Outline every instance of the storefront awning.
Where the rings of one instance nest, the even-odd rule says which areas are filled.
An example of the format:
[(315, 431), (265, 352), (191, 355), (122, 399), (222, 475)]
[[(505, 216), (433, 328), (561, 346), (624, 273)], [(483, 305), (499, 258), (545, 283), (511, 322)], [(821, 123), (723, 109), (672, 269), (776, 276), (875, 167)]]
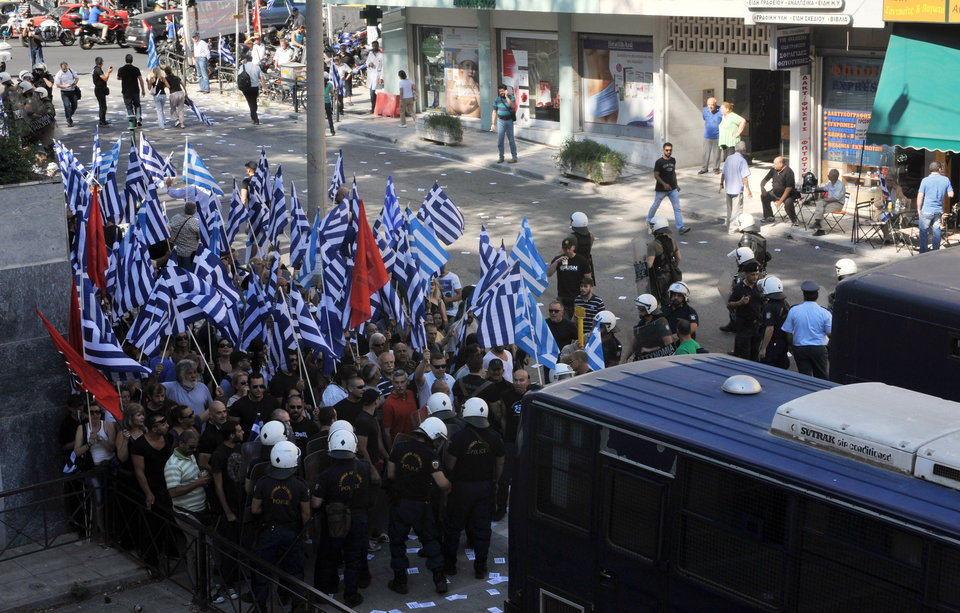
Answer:
[(960, 28), (952, 26), (930, 25), (896, 24), (891, 35), (876, 94), (866, 142), (921, 149), (960, 152), (960, 88), (957, 78), (960, 73)]

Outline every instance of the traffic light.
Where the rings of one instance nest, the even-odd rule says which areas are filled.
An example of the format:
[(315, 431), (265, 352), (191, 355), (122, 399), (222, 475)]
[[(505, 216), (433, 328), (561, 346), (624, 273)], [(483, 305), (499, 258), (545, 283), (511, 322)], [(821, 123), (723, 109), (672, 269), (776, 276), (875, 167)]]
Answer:
[(367, 25), (372, 26), (377, 26), (383, 15), (383, 10), (374, 5), (366, 5), (366, 7), (360, 11), (360, 17), (366, 20)]

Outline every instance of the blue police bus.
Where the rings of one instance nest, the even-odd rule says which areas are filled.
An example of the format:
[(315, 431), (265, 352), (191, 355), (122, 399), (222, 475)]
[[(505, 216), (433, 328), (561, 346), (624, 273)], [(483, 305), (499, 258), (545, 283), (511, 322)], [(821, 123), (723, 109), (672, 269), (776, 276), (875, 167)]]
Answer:
[(558, 382), (524, 398), (509, 516), (509, 587), (506, 610), (552, 613), (671, 611), (834, 611), (853, 612), (960, 611), (960, 404), (880, 383), (861, 383), (843, 386), (723, 355), (705, 354), (642, 361)]

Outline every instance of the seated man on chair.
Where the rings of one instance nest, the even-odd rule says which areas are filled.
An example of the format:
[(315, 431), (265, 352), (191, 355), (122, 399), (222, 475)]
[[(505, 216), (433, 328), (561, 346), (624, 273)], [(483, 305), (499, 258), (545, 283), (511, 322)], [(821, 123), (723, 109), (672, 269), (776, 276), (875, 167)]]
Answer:
[[(794, 173), (787, 164), (783, 156), (777, 156), (773, 161), (773, 167), (760, 183), (761, 197), (763, 216), (761, 223), (767, 224), (775, 221), (772, 203), (784, 207), (790, 220), (794, 224), (798, 223), (797, 215), (794, 204), (796, 196), (796, 186)], [(765, 185), (771, 181), (771, 190), (766, 190)]]
[(824, 230), (820, 227), (825, 213), (835, 212), (839, 211), (843, 208), (846, 195), (846, 188), (844, 183), (840, 179), (840, 172), (836, 169), (831, 169), (828, 174), (829, 182), (819, 186), (819, 190), (823, 192), (823, 196), (817, 199), (811, 227), (815, 229), (814, 236), (821, 236), (825, 234)]

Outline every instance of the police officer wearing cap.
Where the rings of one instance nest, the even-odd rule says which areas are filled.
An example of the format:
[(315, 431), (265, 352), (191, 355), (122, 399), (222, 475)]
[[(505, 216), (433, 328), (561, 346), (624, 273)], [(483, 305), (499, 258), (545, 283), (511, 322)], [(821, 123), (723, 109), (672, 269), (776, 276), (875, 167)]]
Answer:
[(819, 295), (819, 286), (811, 281), (804, 281), (801, 286), (804, 302), (791, 308), (782, 327), (783, 331), (787, 333), (792, 348), (798, 372), (826, 380), (828, 376), (828, 365), (827, 336), (832, 332), (832, 314), (826, 309), (816, 303)]
[(444, 459), (448, 472), (451, 476), (452, 490), (448, 499), (443, 546), (444, 572), (449, 575), (455, 575), (457, 571), (456, 557), (459, 546), (460, 534), (465, 528), (471, 538), (475, 552), (474, 569), (476, 579), (487, 579), (487, 559), (492, 531), (490, 523), (494, 512), (496, 489), (504, 465), (505, 449), (502, 437), (490, 427), (488, 405), (482, 398), (469, 398), (464, 404), (463, 416), (467, 426), (450, 439)]
[(390, 518), (388, 530), (390, 540), (391, 566), (395, 577), (388, 582), (388, 588), (400, 594), (407, 594), (407, 570), (409, 563), (406, 553), (406, 540), (412, 526), (421, 543), (423, 555), (427, 558), (426, 567), (432, 571), (436, 592), (442, 594), (447, 592), (446, 578), (443, 569), (444, 563), (436, 525), (430, 506), (431, 490), (435, 487), (448, 492), (452, 486), (443, 473), (435, 445), (447, 437), (446, 427), (440, 419), (430, 416), (411, 434), (411, 439), (397, 442), (392, 449), (387, 466), (387, 479), (392, 482)]
[(763, 305), (761, 292), (758, 285), (759, 277), (759, 264), (755, 259), (744, 263), (742, 267), (743, 275), (742, 282), (736, 285), (730, 295), (727, 304), (728, 308), (735, 310), (735, 341), (733, 355), (753, 361), (759, 361), (760, 335), (760, 324)]
[(366, 461), (357, 457), (357, 436), (348, 429), (339, 429), (330, 436), (328, 442), (328, 453), (332, 461), (331, 465), (321, 473), (313, 491), (312, 508), (322, 510), (320, 539), (315, 577), (315, 585), (325, 593), (336, 593), (339, 582), (337, 571), (341, 559), (344, 565), (344, 602), (351, 608), (364, 602), (359, 590), (359, 582), (366, 551), (367, 537), (367, 510), (369, 505), (371, 484), (380, 482), (379, 473)]
[[(271, 452), (271, 464), (264, 476), (259, 479), (254, 487), (250, 513), (261, 518), (261, 525), (256, 552), (259, 557), (299, 579), (303, 579), (306, 558), (301, 537), (303, 528), (309, 521), (311, 512), (309, 489), (305, 482), (295, 475), (301, 450), (294, 443), (284, 440), (273, 445)], [(254, 595), (262, 610), (266, 610), (269, 594), (266, 578), (257, 572), (254, 576)], [(305, 610), (304, 602), (295, 599), (294, 610)], [(299, 587), (289, 585), (285, 591), (300, 595)]]

